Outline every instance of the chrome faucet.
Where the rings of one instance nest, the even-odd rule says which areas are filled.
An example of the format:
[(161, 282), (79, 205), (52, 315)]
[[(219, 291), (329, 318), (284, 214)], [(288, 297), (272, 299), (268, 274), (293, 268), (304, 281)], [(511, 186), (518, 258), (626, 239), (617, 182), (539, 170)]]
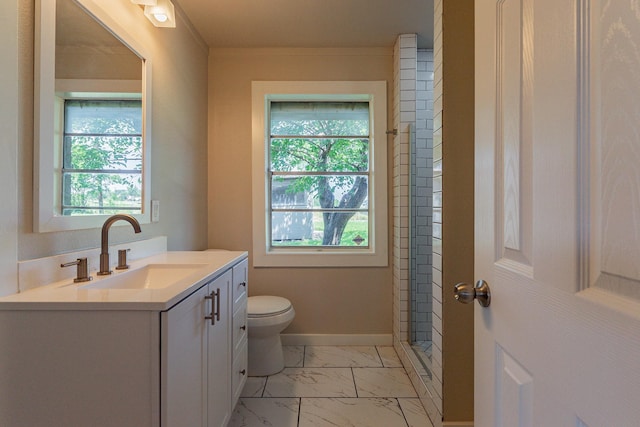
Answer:
[(110, 271), (109, 252), (108, 234), (110, 228), (113, 223), (119, 220), (124, 220), (128, 222), (133, 226), (135, 233), (140, 233), (141, 229), (140, 225), (136, 218), (130, 215), (124, 214), (117, 214), (108, 218), (104, 223), (102, 228), (101, 237), (100, 271), (96, 274), (101, 275), (109, 275), (113, 272)]

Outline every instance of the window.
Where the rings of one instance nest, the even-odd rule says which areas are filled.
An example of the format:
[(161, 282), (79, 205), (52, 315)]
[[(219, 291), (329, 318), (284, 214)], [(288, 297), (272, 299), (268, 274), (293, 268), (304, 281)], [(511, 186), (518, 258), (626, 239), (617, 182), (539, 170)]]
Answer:
[(269, 101), (269, 144), (268, 151), (270, 183), (270, 214), (271, 246), (316, 246), (368, 248), (369, 223), (368, 218), (369, 147), (370, 134), (369, 103), (360, 101)]
[(254, 220), (254, 266), (385, 266), (388, 262), (387, 238), (386, 157), (386, 82), (253, 82), (254, 142), (253, 184)]
[(134, 214), (142, 213), (142, 105), (140, 100), (73, 100), (64, 100), (64, 124), (61, 183), (61, 215), (79, 215), (112, 214), (123, 212)]

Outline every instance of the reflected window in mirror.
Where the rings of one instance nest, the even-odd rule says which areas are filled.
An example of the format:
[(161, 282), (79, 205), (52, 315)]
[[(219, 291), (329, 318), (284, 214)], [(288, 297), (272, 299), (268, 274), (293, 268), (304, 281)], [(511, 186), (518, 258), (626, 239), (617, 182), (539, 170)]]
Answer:
[(142, 109), (140, 100), (113, 100), (69, 99), (64, 102), (64, 122), (62, 168), (62, 201), (61, 205), (62, 215), (80, 215), (113, 214), (123, 212), (142, 214)]
[(135, 32), (120, 26), (123, 17), (144, 16), (134, 4), (88, 0), (37, 0), (36, 75), (36, 117), (35, 198), (34, 230), (40, 232), (57, 231), (100, 227), (107, 217), (116, 213), (132, 214), (142, 223), (149, 223), (150, 176), (149, 172), (150, 132), (151, 61), (145, 49), (134, 36)]

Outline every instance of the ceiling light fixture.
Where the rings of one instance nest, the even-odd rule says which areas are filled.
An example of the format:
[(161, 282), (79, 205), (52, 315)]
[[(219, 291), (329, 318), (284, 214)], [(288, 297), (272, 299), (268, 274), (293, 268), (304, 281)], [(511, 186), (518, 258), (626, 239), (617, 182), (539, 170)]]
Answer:
[(170, 0), (157, 0), (157, 5), (145, 5), (144, 12), (145, 16), (157, 27), (168, 27), (172, 28), (176, 27), (174, 6)]
[(135, 4), (144, 5), (144, 14), (152, 23), (155, 27), (167, 27), (172, 28), (176, 27), (174, 6), (170, 0), (131, 0), (131, 2)]

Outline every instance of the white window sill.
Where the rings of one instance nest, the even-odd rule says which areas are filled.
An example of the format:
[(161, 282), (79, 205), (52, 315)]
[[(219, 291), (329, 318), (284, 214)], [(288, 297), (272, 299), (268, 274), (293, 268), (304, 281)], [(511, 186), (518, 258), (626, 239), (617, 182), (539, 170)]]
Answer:
[(311, 249), (307, 251), (297, 248), (294, 250), (289, 250), (285, 248), (269, 251), (254, 251), (253, 256), (253, 263), (254, 267), (384, 267), (388, 266), (388, 253), (386, 250), (370, 251), (355, 251), (347, 249)]

